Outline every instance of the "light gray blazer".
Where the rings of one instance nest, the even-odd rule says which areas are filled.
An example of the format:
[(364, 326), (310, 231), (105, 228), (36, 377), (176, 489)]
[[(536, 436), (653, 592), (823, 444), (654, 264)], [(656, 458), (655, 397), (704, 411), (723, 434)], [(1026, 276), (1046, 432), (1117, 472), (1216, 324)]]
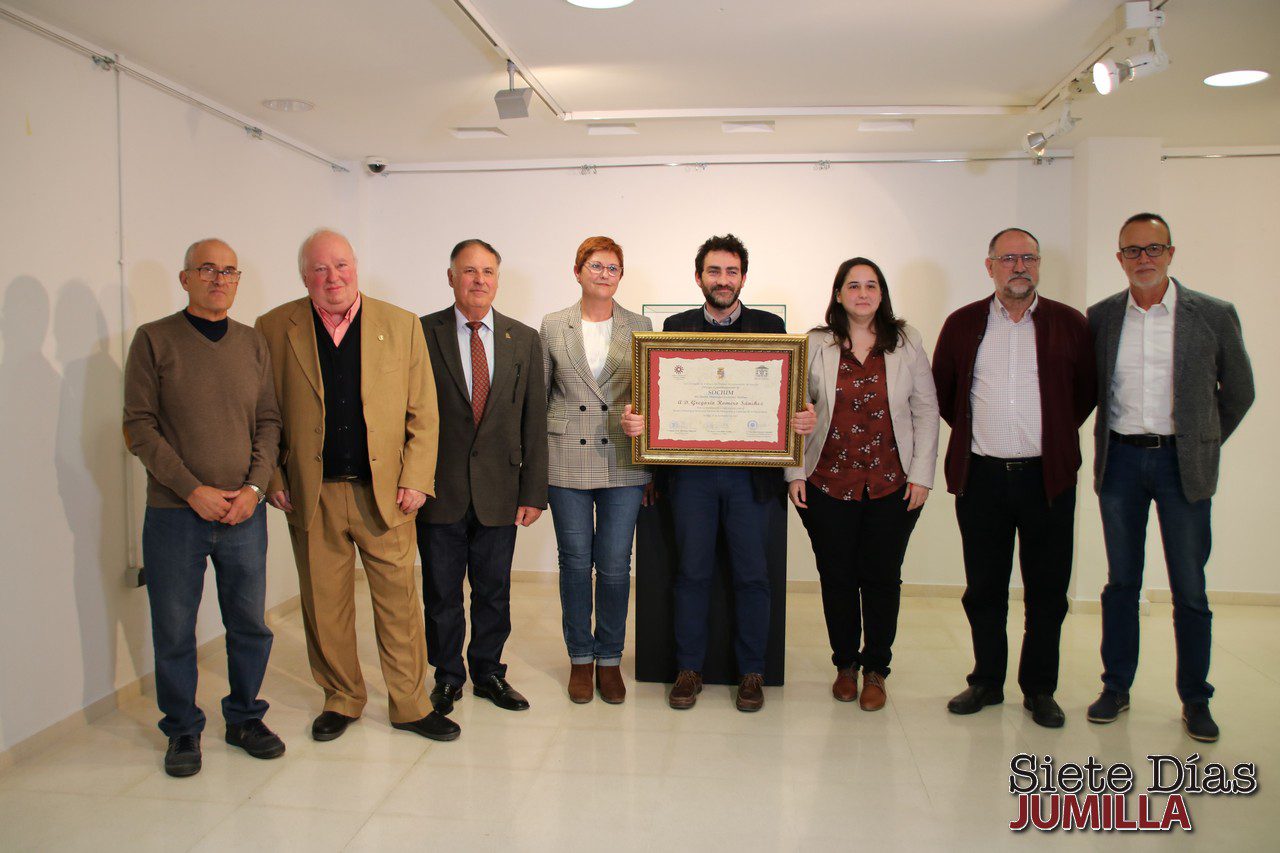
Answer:
[[(1187, 288), (1170, 278), (1178, 293), (1174, 318), (1173, 393), (1173, 418), (1176, 439), (1175, 446), (1184, 497), (1192, 502), (1209, 498), (1216, 492), (1221, 446), (1240, 423), (1256, 397), (1253, 376), (1236, 310), (1231, 303)], [(1094, 491), (1101, 490), (1109, 443), (1109, 399), (1128, 296), (1127, 289), (1092, 305), (1086, 312), (1094, 340), (1097, 363), (1099, 397), (1095, 425)]]
[[(939, 433), (939, 410), (933, 377), (919, 332), (911, 326), (905, 326), (897, 348), (885, 354), (886, 380), (891, 421), (900, 461), (908, 481), (931, 489), (934, 483)], [(787, 482), (808, 477), (817, 466), (832, 420), (831, 403), (835, 398), (840, 352), (834, 335), (825, 331), (813, 331), (808, 334), (809, 358), (807, 388), (810, 401), (814, 403), (817, 420), (814, 431), (805, 443), (804, 466), (784, 469)]]
[(647, 470), (631, 462), (631, 440), (621, 432), (622, 409), (632, 401), (632, 332), (653, 330), (649, 318), (629, 311), (613, 302), (613, 329), (607, 358), (600, 382), (591, 372), (584, 349), (580, 302), (544, 317), (540, 330), (548, 402), (549, 484), (563, 488), (590, 489), (647, 484), (652, 477)]

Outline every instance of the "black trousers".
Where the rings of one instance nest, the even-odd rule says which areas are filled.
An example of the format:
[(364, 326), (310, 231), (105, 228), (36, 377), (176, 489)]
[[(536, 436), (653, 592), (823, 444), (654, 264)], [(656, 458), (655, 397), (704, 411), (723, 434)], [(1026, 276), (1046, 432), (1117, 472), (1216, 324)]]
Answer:
[(806, 486), (807, 509), (797, 509), (811, 540), (820, 579), (824, 616), (833, 653), (832, 660), (836, 668), (859, 668), (888, 676), (900, 605), (901, 567), (909, 539), (922, 510), (908, 511), (904, 488), (882, 498), (848, 502), (831, 497), (810, 484)]
[(968, 678), (969, 684), (1003, 687), (1007, 671), (1008, 645), (1006, 630), (1014, 538), (1016, 531), (1024, 590), (1025, 627), (1017, 682), (1025, 695), (1055, 692), (1058, 681), (1060, 629), (1068, 609), (1067, 594), (1072, 564), (1075, 487), (1047, 502), (1039, 462), (1009, 470), (1004, 461), (975, 455), (971, 459), (966, 491), (956, 499), (956, 513), (962, 537), (967, 586), (962, 600), (971, 628), (976, 666)]
[[(447, 524), (433, 524), (418, 520), (418, 544), (423, 570), (423, 590), (428, 664), (435, 668), (435, 681), (463, 686), (469, 669), (473, 683), (492, 676), (505, 677), (506, 667), (501, 661), (503, 649), (511, 631), (510, 604), (510, 580), (516, 533), (515, 524), (491, 527), (480, 524), (470, 506), (461, 520)], [(470, 584), (471, 638), (466, 650), (467, 668), (463, 667), (463, 643), (467, 631), (462, 593), (464, 577)]]

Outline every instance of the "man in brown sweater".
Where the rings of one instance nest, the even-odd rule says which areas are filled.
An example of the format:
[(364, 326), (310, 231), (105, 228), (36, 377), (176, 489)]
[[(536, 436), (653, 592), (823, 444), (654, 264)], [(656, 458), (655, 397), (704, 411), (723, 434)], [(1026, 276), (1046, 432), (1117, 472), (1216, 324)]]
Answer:
[(201, 769), (200, 739), (206, 716), (196, 704), (197, 670), (195, 629), (208, 559), (213, 561), (226, 637), (230, 691), (222, 703), (227, 742), (260, 759), (282, 756), (286, 745), (261, 721), (269, 703), (258, 697), (274, 636), (264, 622), (267, 533), (263, 497), (277, 460), (280, 422), (266, 341), (253, 329), (228, 318), (240, 277), (235, 252), (222, 240), (196, 241), (187, 251), (179, 279), (190, 300), (185, 310), (138, 328), (126, 364), (123, 428), (128, 447), (146, 466), (148, 485), (143, 548), (153, 630), (157, 699), (164, 716), (159, 725), (169, 739), (164, 768), (172, 776), (191, 776)]

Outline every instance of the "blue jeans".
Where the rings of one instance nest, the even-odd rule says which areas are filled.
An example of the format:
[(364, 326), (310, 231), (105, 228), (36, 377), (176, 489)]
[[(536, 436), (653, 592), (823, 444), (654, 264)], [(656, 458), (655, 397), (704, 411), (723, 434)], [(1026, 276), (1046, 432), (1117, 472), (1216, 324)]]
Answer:
[[(644, 487), (636, 486), (590, 489), (577, 489), (549, 486), (549, 500), (558, 548), (564, 638), (572, 664), (596, 663), (603, 666), (619, 666), (624, 645), (629, 598), (632, 545)], [(595, 629), (592, 633), (592, 565), (595, 569)]]
[(673, 468), (669, 482), (679, 560), (674, 597), (674, 611), (677, 669), (701, 672), (706, 658), (711, 582), (716, 569), (716, 545), (720, 529), (724, 530), (732, 568), (735, 616), (735, 653), (740, 675), (763, 673), (769, 635), (771, 595), (766, 556), (769, 521), (768, 504), (755, 500), (750, 469), (735, 467), (684, 467)]
[(1184, 703), (1208, 701), (1214, 689), (1207, 681), (1210, 659), (1212, 617), (1206, 593), (1205, 567), (1211, 550), (1210, 499), (1189, 503), (1183, 495), (1175, 447), (1148, 449), (1111, 441), (1100, 493), (1101, 516), (1109, 568), (1108, 581), (1101, 594), (1103, 625), (1101, 650), (1104, 668), (1102, 680), (1107, 689), (1126, 694), (1135, 678), (1139, 649), (1138, 607), (1143, 575), (1147, 524), (1150, 503), (1155, 500), (1171, 589), (1177, 659), (1176, 680), (1178, 694)]
[(191, 508), (146, 508), (143, 532), (143, 551), (147, 589), (151, 610), (158, 706), (164, 715), (158, 727), (169, 737), (202, 733), (206, 717), (195, 701), (197, 683), (196, 622), (203, 591), (206, 562), (212, 558), (226, 640), (230, 692), (222, 701), (223, 720), (230, 725), (264, 717), (269, 704), (258, 697), (274, 637), (264, 622), (267, 536), (265, 506), (259, 506), (250, 518), (235, 526), (202, 520)]

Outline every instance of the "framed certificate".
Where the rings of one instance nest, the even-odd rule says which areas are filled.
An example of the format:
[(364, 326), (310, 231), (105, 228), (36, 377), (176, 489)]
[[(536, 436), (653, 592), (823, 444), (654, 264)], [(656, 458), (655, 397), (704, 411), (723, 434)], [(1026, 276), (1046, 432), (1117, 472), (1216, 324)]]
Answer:
[(633, 411), (645, 417), (645, 431), (633, 440), (632, 458), (638, 464), (797, 466), (803, 463), (803, 442), (791, 428), (791, 414), (804, 406), (808, 340), (804, 335), (714, 333), (640, 332), (633, 335)]

